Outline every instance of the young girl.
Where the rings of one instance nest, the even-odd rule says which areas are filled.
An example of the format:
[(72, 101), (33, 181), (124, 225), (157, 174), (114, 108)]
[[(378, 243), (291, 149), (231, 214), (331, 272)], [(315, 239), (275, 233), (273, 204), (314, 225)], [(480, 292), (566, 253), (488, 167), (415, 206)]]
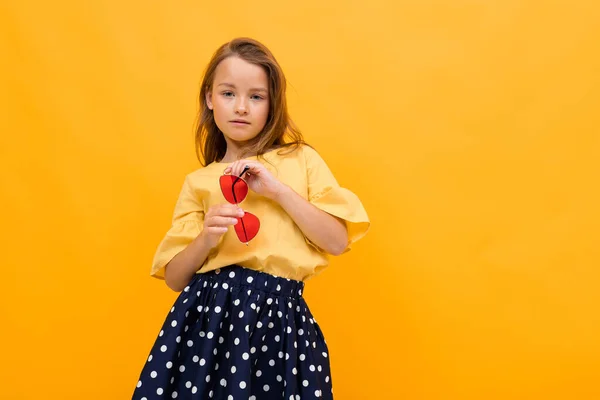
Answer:
[(340, 186), (319, 154), (305, 143), (288, 116), (286, 101), (286, 81), (278, 63), (268, 49), (253, 39), (241, 38), (225, 44), (216, 51), (206, 70), (200, 93), (200, 118), (196, 135), (197, 153), (205, 166), (187, 175), (175, 208), (172, 224), (157, 250), (151, 272), (180, 294), (169, 312), (140, 375), (132, 399), (225, 399), (229, 400), (294, 399), (333, 399), (328, 349), (321, 330), (303, 299), (304, 281), (327, 267), (327, 254), (340, 255), (367, 232), (370, 222), (360, 200), (350, 191)]

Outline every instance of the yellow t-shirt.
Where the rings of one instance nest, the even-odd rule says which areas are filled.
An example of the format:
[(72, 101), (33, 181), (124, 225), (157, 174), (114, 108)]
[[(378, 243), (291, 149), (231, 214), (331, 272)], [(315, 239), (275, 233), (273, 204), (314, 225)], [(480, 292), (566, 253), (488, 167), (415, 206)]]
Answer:
[[(285, 278), (303, 281), (319, 272), (328, 265), (328, 255), (307, 238), (287, 213), (276, 203), (249, 190), (246, 199), (238, 206), (260, 218), (260, 228), (258, 234), (247, 245), (239, 241), (232, 226), (216, 246), (197, 273), (202, 273), (233, 264)], [(271, 151), (263, 155), (262, 164), (277, 178), (320, 209), (345, 221), (348, 229), (348, 245), (345, 252), (349, 250), (352, 244), (364, 236), (369, 229), (370, 221), (362, 204), (355, 194), (339, 185), (326, 163), (315, 150), (304, 145), (290, 153), (287, 149)], [(153, 260), (151, 275), (164, 280), (164, 266), (182, 250), (202, 231), (205, 212), (213, 205), (226, 203), (219, 184), (219, 178), (230, 163), (214, 162), (187, 175), (174, 210), (172, 225), (159, 245)]]

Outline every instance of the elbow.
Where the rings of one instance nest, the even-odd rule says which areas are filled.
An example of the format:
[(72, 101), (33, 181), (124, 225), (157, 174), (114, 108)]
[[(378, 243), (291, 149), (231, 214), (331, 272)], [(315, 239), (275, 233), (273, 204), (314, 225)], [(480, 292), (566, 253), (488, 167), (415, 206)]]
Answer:
[(337, 240), (332, 242), (329, 249), (327, 249), (328, 253), (334, 256), (339, 256), (343, 254), (346, 250), (348, 246), (348, 236), (346, 232), (342, 235), (342, 237)]
[(165, 282), (167, 286), (168, 287), (175, 292), (181, 292), (185, 287), (186, 286), (181, 284), (183, 283), (173, 279), (169, 279), (166, 275), (165, 277)]

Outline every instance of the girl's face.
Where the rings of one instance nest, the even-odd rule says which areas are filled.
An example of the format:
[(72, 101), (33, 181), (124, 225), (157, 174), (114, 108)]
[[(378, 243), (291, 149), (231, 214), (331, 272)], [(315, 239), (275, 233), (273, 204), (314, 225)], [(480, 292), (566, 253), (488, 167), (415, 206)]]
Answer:
[(267, 120), (269, 112), (269, 86), (267, 74), (262, 67), (249, 63), (235, 55), (224, 60), (217, 66), (211, 91), (206, 94), (206, 101), (208, 108), (212, 110), (216, 124), (225, 137), (228, 144), (232, 143), (241, 144), (256, 137), (263, 129)]

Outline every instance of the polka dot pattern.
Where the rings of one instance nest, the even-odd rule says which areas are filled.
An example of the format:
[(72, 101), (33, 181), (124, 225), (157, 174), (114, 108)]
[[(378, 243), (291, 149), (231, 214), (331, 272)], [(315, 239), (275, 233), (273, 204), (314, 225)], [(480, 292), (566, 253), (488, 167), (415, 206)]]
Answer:
[(277, 277), (236, 266), (231, 266), (203, 274), (197, 274), (181, 293), (168, 313), (136, 383), (132, 400), (181, 398), (192, 399), (333, 399), (328, 349), (321, 331), (303, 298), (304, 283)]

